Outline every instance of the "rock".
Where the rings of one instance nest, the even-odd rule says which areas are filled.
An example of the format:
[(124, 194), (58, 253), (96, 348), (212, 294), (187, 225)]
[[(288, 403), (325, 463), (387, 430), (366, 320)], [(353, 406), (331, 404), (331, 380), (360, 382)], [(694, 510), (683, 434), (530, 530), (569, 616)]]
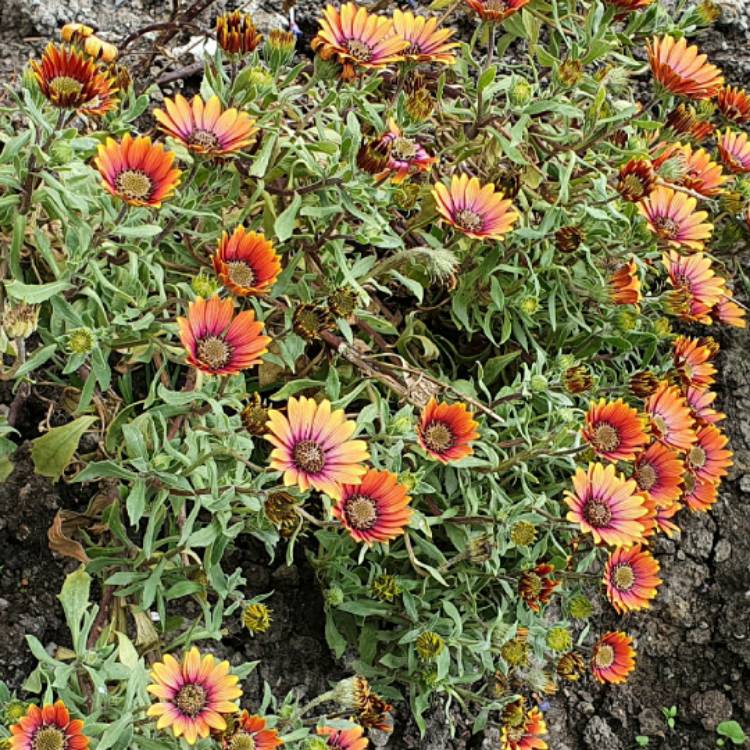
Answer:
[(605, 719), (600, 716), (595, 716), (590, 719), (584, 730), (583, 735), (585, 746), (591, 750), (600, 750), (605, 747), (608, 750), (623, 750), (623, 745)]
[(731, 718), (733, 710), (732, 705), (728, 698), (721, 692), (717, 690), (709, 690), (702, 693), (695, 693), (691, 696), (690, 701), (691, 708), (707, 731), (713, 731), (719, 723)]
[(714, 559), (716, 563), (721, 563), (726, 562), (730, 558), (732, 551), (731, 543), (725, 539), (720, 539), (716, 544), (714, 551)]
[(656, 735), (663, 733), (664, 727), (664, 719), (663, 715), (658, 709), (649, 707), (644, 709), (638, 716), (640, 734), (649, 736)]

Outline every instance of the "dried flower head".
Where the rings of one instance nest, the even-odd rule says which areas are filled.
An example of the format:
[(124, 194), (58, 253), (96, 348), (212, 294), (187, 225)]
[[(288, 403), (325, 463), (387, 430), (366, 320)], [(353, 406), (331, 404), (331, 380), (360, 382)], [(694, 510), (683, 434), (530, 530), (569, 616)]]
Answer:
[(263, 436), (267, 431), (268, 409), (262, 405), (260, 395), (256, 391), (253, 395), (250, 401), (243, 409), (240, 416), (243, 425), (250, 434), (256, 436)]

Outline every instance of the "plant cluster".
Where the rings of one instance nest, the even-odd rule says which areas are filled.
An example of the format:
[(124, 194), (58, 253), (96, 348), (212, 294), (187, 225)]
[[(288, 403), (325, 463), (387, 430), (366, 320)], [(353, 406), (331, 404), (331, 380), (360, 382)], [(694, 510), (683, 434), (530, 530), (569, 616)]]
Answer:
[[(428, 17), (395, 8), (389, 16), (351, 3), (325, 7), (311, 50), (297, 50), (294, 32), (274, 29), (265, 39), (241, 11), (219, 17), (198, 90), (162, 96), (149, 72), (158, 52), (105, 42), (90, 27), (70, 23), (35, 62), (4, 108), (0, 176), (3, 378), (15, 387), (2, 442), (3, 475), (12, 471), (13, 437), (30, 398), (50, 406), (31, 453), (38, 473), (79, 485), (91, 498), (85, 514), (54, 519), (51, 547), (82, 562), (60, 593), (72, 644), (50, 655), (32, 635), (27, 642), (40, 663), (23, 687), (40, 698), (28, 706), (6, 694), (3, 721), (13, 750), (72, 750), (179, 746), (364, 750), (371, 732), (389, 732), (405, 703), (422, 731), (430, 706), (457, 704), (476, 732), (497, 725), (503, 750), (546, 749), (545, 700), (565, 681), (624, 682), (635, 668), (635, 640), (624, 631), (602, 632), (591, 612), (600, 591), (620, 615), (650, 606), (662, 582), (652, 540), (677, 533), (681, 515), (709, 511), (732, 461), (712, 390), (719, 347), (710, 326), (745, 326), (745, 310), (731, 288), (742, 277), (736, 252), (750, 229), (750, 94), (733, 86), (686, 38), (716, 18), (705, 0), (673, 17), (654, 0), (436, 0)], [(327, 642), (354, 674), (321, 696), (265, 696), (259, 706), (243, 703), (242, 681), (255, 665), (231, 666), (213, 656), (230, 620), (241, 622), (250, 638), (275, 627), (268, 592), (253, 598), (240, 569), (228, 570), (227, 554), (251, 543), (290, 561), (306, 553), (324, 592)], [(473, 32), (463, 40), (450, 24), (467, 16)], [(201, 611), (197, 620), (184, 615), (187, 598)], [(94, 578), (102, 600), (89, 603)]]

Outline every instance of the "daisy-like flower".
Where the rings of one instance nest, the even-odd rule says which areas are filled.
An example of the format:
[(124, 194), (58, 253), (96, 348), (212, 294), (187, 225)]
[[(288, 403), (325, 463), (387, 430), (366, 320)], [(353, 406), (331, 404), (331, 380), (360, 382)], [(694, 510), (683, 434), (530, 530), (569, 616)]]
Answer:
[(555, 589), (560, 585), (561, 581), (552, 577), (556, 566), (546, 563), (542, 563), (530, 570), (524, 572), (519, 579), (518, 589), (520, 596), (530, 609), (535, 612), (539, 612), (542, 606), (548, 603)]
[(262, 355), (267, 352), (271, 337), (261, 335), (264, 323), (256, 321), (254, 311), (248, 310), (234, 316), (234, 304), (231, 298), (223, 299), (216, 295), (208, 300), (199, 298), (189, 304), (187, 318), (177, 317), (180, 339), (187, 352), (187, 362), (192, 366), (211, 375), (231, 375), (260, 364)]
[(478, 424), (472, 417), (465, 404), (438, 403), (433, 397), (424, 408), (417, 429), (417, 436), (419, 444), (431, 457), (445, 464), (462, 459), (472, 454), (471, 441), (479, 437)]
[(448, 28), (437, 28), (438, 20), (433, 17), (427, 18), (419, 15), (415, 16), (411, 11), (403, 11), (395, 9), (392, 17), (395, 34), (399, 37), (407, 41), (408, 45), (403, 52), (405, 59), (417, 62), (430, 62), (441, 63), (449, 65), (455, 63), (455, 56), (452, 50), (460, 44), (448, 41), (456, 30)]
[(650, 441), (645, 429), (645, 419), (633, 408), (629, 406), (621, 399), (610, 402), (600, 398), (600, 401), (590, 405), (585, 418), (585, 424), (582, 430), (582, 436), (598, 456), (614, 461), (621, 460), (632, 460), (641, 448)]
[(652, 434), (662, 443), (678, 450), (687, 451), (694, 445), (696, 438), (694, 430), (694, 422), (688, 405), (678, 386), (670, 386), (668, 382), (663, 381), (657, 391), (645, 401), (644, 410), (648, 416)]
[(672, 93), (697, 100), (711, 99), (716, 95), (724, 82), (720, 69), (707, 62), (707, 56), (699, 53), (697, 46), (688, 46), (686, 38), (677, 40), (668, 34), (660, 38), (654, 37), (647, 45), (647, 54), (655, 80), (663, 87)]
[(750, 94), (743, 89), (728, 86), (724, 86), (719, 90), (716, 100), (719, 111), (728, 119), (738, 124), (741, 124), (750, 122)]
[(726, 293), (725, 281), (714, 272), (710, 258), (698, 253), (686, 257), (680, 256), (675, 250), (663, 256), (663, 263), (667, 270), (671, 285), (677, 290), (683, 292), (687, 295), (687, 305), (682, 317), (687, 320), (708, 324), (711, 322), (710, 312)]
[(149, 206), (158, 208), (163, 200), (171, 197), (180, 181), (181, 171), (173, 166), (175, 154), (165, 150), (162, 144), (152, 144), (150, 137), (139, 136), (135, 138), (127, 133), (119, 143), (108, 137), (105, 144), (99, 144), (95, 163), (102, 178), (104, 188), (113, 195), (133, 206)]
[(719, 422), (726, 418), (726, 415), (714, 409), (712, 405), (717, 397), (717, 393), (705, 388), (697, 388), (690, 385), (685, 392), (686, 400), (693, 416), (698, 424), (714, 424)]
[(379, 140), (378, 149), (388, 155), (385, 169), (375, 176), (381, 179), (390, 177), (393, 183), (400, 184), (412, 173), (428, 171), (436, 161), (435, 157), (429, 155), (425, 149), (417, 141), (404, 136), (395, 121), (391, 118), (389, 122), (389, 131)]
[(630, 260), (620, 265), (610, 276), (608, 280), (610, 291), (610, 298), (614, 304), (623, 305), (638, 305), (642, 298), (641, 291), (641, 284), (637, 269), (636, 263), (634, 259)]
[(504, 21), (525, 6), (531, 0), (466, 0), (467, 5), (479, 15), (483, 21), (493, 23), (499, 23)]
[(84, 722), (80, 720), (71, 720), (69, 712), (64, 702), (59, 700), (52, 704), (48, 704), (40, 708), (34, 705), (29, 706), (24, 716), (16, 723), (10, 726), (11, 737), (10, 742), (10, 750), (86, 750), (89, 746), (89, 740), (83, 733)]
[(224, 110), (218, 96), (213, 96), (205, 102), (198, 94), (190, 102), (178, 93), (174, 99), (165, 98), (166, 112), (156, 108), (153, 113), (161, 131), (179, 141), (191, 151), (213, 157), (224, 157), (238, 152), (253, 142), (254, 136), (258, 129), (254, 127), (255, 121), (251, 116), (234, 108)]
[(216, 252), (212, 257), (213, 267), (223, 286), (234, 295), (242, 297), (247, 296), (260, 296), (268, 293), (281, 272), (280, 256), (276, 253), (272, 242), (266, 239), (262, 233), (248, 232), (241, 226), (237, 226), (230, 237), (225, 231), (218, 244)]
[(702, 344), (701, 339), (691, 338), (684, 336), (678, 336), (673, 343), (673, 358), (675, 367), (686, 387), (691, 386), (704, 389), (713, 383), (716, 369), (712, 362), (713, 354), (710, 348)]
[(592, 534), (595, 543), (616, 546), (628, 546), (641, 540), (644, 530), (644, 526), (641, 520), (647, 513), (644, 503), (644, 497), (638, 493), (635, 481), (626, 479), (616, 472), (614, 465), (605, 466), (599, 463), (591, 463), (586, 470), (579, 467), (572, 480), (574, 490), (565, 492), (565, 501), (570, 509), (566, 516), (568, 520), (579, 524), (583, 532)]
[(381, 68), (404, 60), (404, 51), (409, 46), (409, 42), (394, 32), (393, 22), (387, 18), (369, 13), (364, 7), (360, 7), (349, 1), (339, 9), (327, 5), (320, 23), (320, 29), (311, 44), (313, 50), (319, 53), (324, 60), (334, 58), (345, 67), (345, 78), (353, 77), (356, 67), (371, 69)]
[(709, 214), (704, 211), (696, 211), (697, 199), (665, 186), (660, 185), (638, 204), (640, 212), (645, 218), (651, 231), (667, 244), (673, 247), (685, 247), (696, 251), (703, 250), (704, 241), (710, 238), (713, 228), (711, 223), (703, 223)]
[(728, 127), (721, 135), (718, 141), (717, 145), (720, 157), (723, 162), (732, 173), (750, 173), (750, 141), (747, 134), (743, 132), (732, 131)]
[(628, 549), (620, 548), (612, 551), (605, 567), (603, 582), (606, 588), (607, 598), (619, 614), (648, 607), (651, 600), (656, 597), (658, 587), (662, 582), (658, 575), (660, 566), (649, 551), (644, 551), (639, 544)]
[(352, 440), (357, 423), (347, 419), (343, 410), (331, 410), (331, 403), (326, 398), (319, 403), (312, 399), (303, 396), (287, 400), (287, 416), (276, 410), (269, 410), (268, 434), (263, 437), (274, 445), (270, 465), (272, 469), (284, 472), (284, 486), (297, 485), (301, 491), (307, 491), (311, 487), (339, 501), (342, 496), (342, 485), (359, 485), (368, 469), (362, 464), (370, 458), (366, 443), (362, 440)]
[(365, 542), (369, 547), (376, 542), (384, 542), (394, 539), (403, 534), (412, 514), (409, 504), (411, 499), (405, 486), (399, 483), (397, 474), (371, 469), (363, 476), (360, 484), (342, 486), (341, 498), (332, 511), (356, 542)]
[(31, 69), (43, 95), (54, 107), (73, 110), (85, 115), (100, 116), (114, 109), (117, 104), (115, 96), (117, 89), (112, 79), (97, 66), (94, 61), (76, 49), (50, 43), (46, 48), (40, 60), (31, 62)]
[(250, 715), (247, 710), (243, 710), (231, 729), (231, 732), (226, 732), (222, 738), (222, 747), (226, 750), (273, 750), (285, 744), (278, 734), (277, 730), (266, 728), (266, 719), (256, 715)]
[(514, 209), (510, 200), (503, 200), (503, 192), (496, 192), (492, 183), (482, 186), (477, 178), (464, 174), (452, 177), (450, 188), (442, 183), (435, 184), (432, 192), (438, 212), (445, 221), (466, 235), (476, 239), (491, 239), (500, 240), (508, 233), (519, 218), (519, 213)]
[(733, 294), (729, 289), (725, 289), (723, 295), (715, 305), (711, 311), (711, 317), (721, 324), (742, 328), (746, 328), (746, 310), (733, 301)]
[(681, 494), (681, 489), (685, 468), (679, 454), (674, 450), (659, 443), (655, 442), (636, 457), (634, 464), (634, 471), (632, 477), (635, 481), (639, 490), (642, 494), (647, 495), (659, 506), (665, 505), (679, 498)]
[(541, 737), (548, 734), (547, 726), (539, 707), (535, 707), (526, 713), (524, 720), (516, 726), (503, 725), (501, 736), (501, 750), (547, 750), (548, 745)]
[(370, 742), (363, 736), (364, 732), (362, 728), (358, 726), (350, 729), (338, 729), (326, 726), (316, 728), (317, 734), (327, 739), (327, 746), (336, 750), (367, 750)]
[(708, 512), (718, 499), (718, 483), (698, 480), (693, 474), (689, 473), (685, 475), (684, 491), (681, 499), (690, 510), (694, 512)]
[(262, 36), (258, 31), (250, 15), (238, 10), (218, 16), (216, 23), (216, 28), (217, 43), (226, 53), (242, 55), (251, 53), (258, 47), (262, 40)]
[(609, 632), (602, 636), (593, 647), (591, 663), (592, 672), (595, 678), (601, 683), (619, 684), (624, 682), (635, 667), (635, 652), (632, 647), (633, 639), (622, 631)]
[(718, 484), (728, 472), (728, 468), (732, 465), (732, 451), (725, 448), (728, 442), (728, 437), (712, 424), (701, 426), (697, 431), (697, 441), (689, 450), (686, 455), (686, 465), (689, 471), (696, 477), (699, 482), (707, 482)]
[(224, 715), (235, 713), (240, 709), (234, 701), (243, 693), (238, 685), (239, 677), (230, 674), (230, 665), (227, 660), (217, 664), (212, 654), (201, 656), (197, 648), (193, 647), (184, 655), (181, 663), (169, 654), (165, 656), (163, 662), (156, 662), (151, 669), (152, 683), (146, 689), (160, 700), (148, 709), (147, 716), (158, 717), (157, 729), (161, 730), (170, 727), (175, 737), (183, 736), (190, 745), (194, 745), (198, 738), (207, 738), (212, 730), (224, 731), (227, 725)]
[(675, 500), (668, 504), (658, 506), (656, 510), (655, 524), (656, 532), (665, 534), (670, 539), (674, 537), (679, 530), (679, 526), (673, 522), (673, 518), (683, 507), (679, 501)]
[(680, 169), (680, 176), (676, 179), (670, 179), (670, 181), (696, 192), (707, 198), (714, 197), (721, 193), (724, 185), (730, 178), (724, 175), (721, 165), (713, 161), (709, 152), (704, 149), (693, 150), (692, 145), (683, 143), (666, 144), (662, 143), (657, 147), (659, 152), (652, 162), (657, 170), (669, 161), (676, 161)]
[(631, 202), (637, 202), (648, 196), (655, 187), (656, 175), (651, 161), (644, 159), (631, 159), (619, 169), (617, 189), (622, 198)]

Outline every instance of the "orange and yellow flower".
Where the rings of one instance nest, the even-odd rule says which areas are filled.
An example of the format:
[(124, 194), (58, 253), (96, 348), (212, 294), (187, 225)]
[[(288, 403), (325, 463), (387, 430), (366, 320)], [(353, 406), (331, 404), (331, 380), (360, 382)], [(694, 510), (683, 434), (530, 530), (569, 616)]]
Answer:
[(602, 636), (593, 647), (591, 665), (593, 676), (601, 683), (619, 684), (624, 682), (635, 667), (635, 652), (632, 646), (633, 642), (631, 637), (620, 631), (615, 632), (609, 632)]
[(198, 94), (190, 102), (178, 93), (174, 99), (166, 98), (164, 104), (167, 112), (156, 108), (153, 113), (161, 131), (179, 141), (191, 151), (213, 157), (224, 157), (238, 152), (253, 142), (254, 136), (258, 129), (254, 127), (255, 121), (251, 116), (234, 108), (223, 109), (218, 96), (213, 96), (205, 102)]
[(663, 256), (663, 263), (667, 270), (671, 285), (679, 292), (687, 295), (687, 306), (681, 317), (687, 320), (708, 324), (712, 323), (710, 314), (714, 307), (726, 294), (725, 280), (715, 274), (710, 258), (701, 253), (697, 253), (686, 257), (680, 256), (675, 250)]
[(318, 403), (313, 399), (302, 396), (288, 399), (286, 416), (278, 410), (269, 410), (268, 434), (263, 437), (275, 446), (271, 453), (270, 468), (284, 472), (283, 480), (285, 486), (297, 485), (302, 492), (313, 488), (328, 495), (335, 500), (341, 500), (343, 485), (359, 485), (367, 471), (363, 463), (370, 458), (366, 443), (362, 440), (352, 439), (356, 429), (356, 422), (347, 419), (343, 410), (332, 410), (330, 401), (325, 399)]
[(462, 459), (472, 454), (471, 441), (479, 437), (478, 424), (472, 417), (465, 404), (450, 404), (436, 401), (433, 397), (424, 408), (417, 429), (417, 438), (420, 445), (431, 457), (445, 464)]
[(603, 399), (591, 404), (585, 417), (585, 424), (582, 430), (582, 436), (598, 456), (614, 461), (621, 460), (632, 460), (640, 449), (649, 442), (649, 437), (645, 430), (645, 419), (633, 408), (629, 406), (621, 399), (609, 402)]
[(605, 567), (603, 581), (608, 599), (616, 611), (620, 614), (631, 611), (647, 608), (656, 596), (658, 587), (662, 582), (658, 575), (660, 567), (650, 552), (642, 549), (641, 545), (636, 545), (628, 549), (620, 548), (612, 551)]
[(276, 253), (272, 242), (266, 239), (262, 233), (248, 232), (241, 226), (237, 226), (230, 237), (225, 231), (218, 244), (216, 252), (212, 257), (214, 270), (224, 287), (236, 296), (260, 296), (268, 293), (281, 272), (280, 256)]
[(455, 56), (452, 50), (460, 44), (448, 41), (456, 30), (448, 28), (437, 28), (438, 20), (433, 17), (416, 16), (410, 11), (402, 11), (395, 8), (392, 19), (394, 31), (397, 36), (407, 41), (408, 45), (402, 53), (405, 59), (417, 62), (435, 62), (449, 65), (455, 63)]
[(718, 484), (727, 473), (732, 464), (732, 451), (727, 449), (728, 437), (712, 423), (700, 427), (697, 431), (697, 441), (686, 454), (686, 465), (688, 469), (696, 478), (698, 482), (706, 482)]
[(730, 178), (724, 175), (721, 165), (713, 161), (710, 153), (704, 149), (698, 149), (694, 151), (692, 145), (683, 143), (667, 144), (661, 143), (658, 148), (659, 154), (654, 160), (654, 166), (656, 170), (669, 160), (678, 159), (683, 172), (680, 178), (670, 181), (682, 186), (708, 198), (721, 194), (724, 185)]
[(587, 469), (578, 468), (572, 480), (574, 490), (565, 492), (565, 501), (570, 509), (566, 516), (568, 520), (579, 524), (584, 532), (592, 535), (595, 543), (616, 546), (629, 546), (641, 540), (645, 529), (642, 520), (647, 513), (643, 496), (639, 494), (635, 481), (626, 479), (616, 472), (614, 465), (605, 466), (599, 463), (590, 463)]
[(647, 54), (655, 80), (663, 87), (672, 93), (697, 100), (711, 99), (716, 95), (725, 81), (718, 67), (707, 62), (707, 56), (699, 53), (697, 46), (688, 46), (686, 38), (676, 39), (668, 34), (660, 37), (654, 37), (647, 45)]
[(483, 21), (491, 23), (499, 23), (504, 21), (522, 8), (530, 2), (530, 0), (466, 0), (467, 5), (478, 14)]
[(230, 54), (247, 54), (252, 52), (258, 47), (262, 40), (262, 36), (258, 31), (250, 15), (239, 11), (234, 11), (218, 16), (215, 29), (218, 45), (226, 52)]
[(711, 223), (703, 223), (709, 214), (704, 211), (696, 211), (697, 199), (665, 186), (660, 185), (638, 204), (640, 212), (645, 218), (651, 231), (671, 247), (685, 247), (691, 250), (698, 251), (703, 249), (704, 241), (710, 238), (713, 228)]
[(658, 507), (665, 505), (679, 498), (681, 494), (681, 489), (685, 467), (678, 452), (659, 443), (655, 442), (635, 458), (633, 477), (637, 485), (639, 491), (653, 500)]
[(716, 368), (712, 362), (713, 354), (710, 348), (704, 345), (700, 339), (678, 336), (673, 343), (673, 353), (674, 365), (680, 376), (684, 385), (699, 388), (706, 388), (715, 381)]
[(225, 750), (235, 750), (245, 748), (252, 750), (273, 750), (284, 745), (284, 741), (280, 738), (276, 729), (270, 729), (266, 728), (267, 723), (265, 719), (257, 715), (250, 715), (247, 710), (243, 710), (232, 729), (231, 734), (226, 734), (222, 739), (222, 745)]
[(139, 136), (135, 138), (127, 133), (119, 143), (108, 137), (105, 144), (100, 144), (95, 162), (99, 172), (103, 179), (103, 185), (108, 192), (131, 205), (157, 207), (173, 194), (180, 181), (181, 171), (173, 166), (175, 154), (165, 150), (162, 144), (152, 144), (150, 137)]
[(340, 501), (333, 507), (333, 513), (355, 541), (365, 543), (369, 546), (376, 542), (385, 542), (394, 539), (403, 534), (410, 521), (412, 511), (409, 505), (411, 499), (405, 486), (398, 482), (398, 476), (391, 472), (371, 469), (363, 476), (360, 484), (342, 486)]
[(327, 738), (327, 746), (336, 750), (367, 750), (369, 742), (363, 735), (365, 731), (359, 726), (349, 729), (338, 729), (326, 726), (317, 728), (317, 734)]
[(743, 89), (728, 86), (724, 86), (720, 90), (717, 96), (716, 101), (719, 111), (728, 119), (738, 124), (741, 124), (750, 122), (750, 94)]
[(726, 415), (714, 409), (712, 406), (717, 397), (717, 393), (705, 388), (696, 388), (691, 386), (686, 389), (685, 394), (686, 400), (691, 410), (692, 415), (699, 424), (714, 424), (719, 422), (726, 418)]
[(166, 655), (163, 661), (154, 663), (151, 671), (152, 683), (146, 687), (148, 691), (160, 700), (148, 709), (147, 716), (158, 717), (157, 729), (161, 730), (170, 727), (175, 737), (183, 737), (191, 746), (200, 738), (207, 738), (212, 730), (224, 731), (227, 725), (224, 716), (240, 711), (235, 701), (243, 692), (238, 685), (239, 677), (230, 674), (230, 665), (227, 660), (217, 664), (212, 654), (201, 656), (197, 648), (193, 647), (184, 655), (181, 664), (172, 655)]
[(637, 202), (648, 196), (655, 186), (656, 176), (653, 164), (648, 159), (637, 159), (633, 158), (620, 167), (618, 178), (617, 189), (622, 198), (631, 202)]
[(262, 355), (267, 352), (271, 338), (261, 334), (263, 323), (255, 320), (255, 312), (249, 309), (234, 316), (234, 304), (231, 298), (223, 299), (215, 296), (207, 300), (200, 297), (189, 304), (187, 318), (178, 317), (179, 335), (187, 354), (187, 363), (210, 375), (231, 375), (260, 364)]
[(663, 381), (657, 391), (645, 401), (644, 410), (648, 416), (652, 433), (656, 439), (668, 446), (683, 451), (688, 450), (694, 445), (696, 438), (693, 419), (688, 405), (678, 386), (670, 386), (668, 382)]
[(520, 597), (532, 611), (539, 612), (542, 606), (548, 603), (555, 589), (560, 585), (561, 581), (553, 577), (555, 566), (548, 563), (542, 563), (522, 573), (519, 579), (518, 589)]
[(376, 175), (380, 179), (384, 179), (390, 176), (392, 182), (398, 185), (413, 173), (429, 171), (437, 159), (429, 155), (422, 145), (415, 140), (405, 136), (392, 118), (389, 121), (389, 130), (380, 140), (375, 148), (380, 152), (388, 155), (386, 169)]
[(10, 726), (10, 750), (42, 750), (47, 747), (56, 750), (86, 750), (89, 746), (89, 739), (83, 733), (84, 722), (77, 719), (71, 720), (68, 709), (61, 699), (52, 704), (48, 704), (40, 708), (34, 705), (29, 706), (25, 715), (16, 723)]
[(614, 304), (623, 305), (638, 305), (642, 298), (641, 291), (641, 284), (635, 260), (631, 258), (630, 260), (621, 264), (610, 276), (608, 280), (610, 291), (610, 299)]
[(746, 310), (732, 300), (733, 294), (727, 287), (724, 293), (711, 311), (711, 318), (722, 324), (740, 328), (746, 328)]
[(42, 93), (51, 104), (58, 108), (75, 110), (81, 114), (93, 116), (100, 116), (114, 109), (118, 103), (115, 94), (117, 90), (113, 80), (96, 65), (94, 61), (76, 49), (50, 43), (46, 48), (40, 60), (31, 62), (31, 69)]
[(750, 141), (747, 134), (743, 132), (732, 131), (728, 127), (721, 135), (718, 141), (717, 145), (720, 157), (723, 162), (731, 172), (744, 174), (750, 172)]
[(445, 221), (466, 235), (476, 239), (489, 239), (502, 240), (519, 218), (519, 213), (514, 209), (510, 200), (503, 200), (503, 192), (496, 192), (492, 183), (482, 186), (477, 178), (463, 174), (452, 178), (450, 188), (442, 183), (435, 184), (432, 192), (438, 212)]
[(718, 499), (718, 483), (698, 480), (693, 474), (688, 473), (685, 477), (684, 489), (682, 497), (682, 500), (689, 509), (694, 512), (708, 512)]
[(501, 736), (501, 750), (547, 750), (549, 745), (541, 738), (549, 733), (542, 712), (537, 706), (526, 713), (524, 720), (517, 726), (503, 725)]

